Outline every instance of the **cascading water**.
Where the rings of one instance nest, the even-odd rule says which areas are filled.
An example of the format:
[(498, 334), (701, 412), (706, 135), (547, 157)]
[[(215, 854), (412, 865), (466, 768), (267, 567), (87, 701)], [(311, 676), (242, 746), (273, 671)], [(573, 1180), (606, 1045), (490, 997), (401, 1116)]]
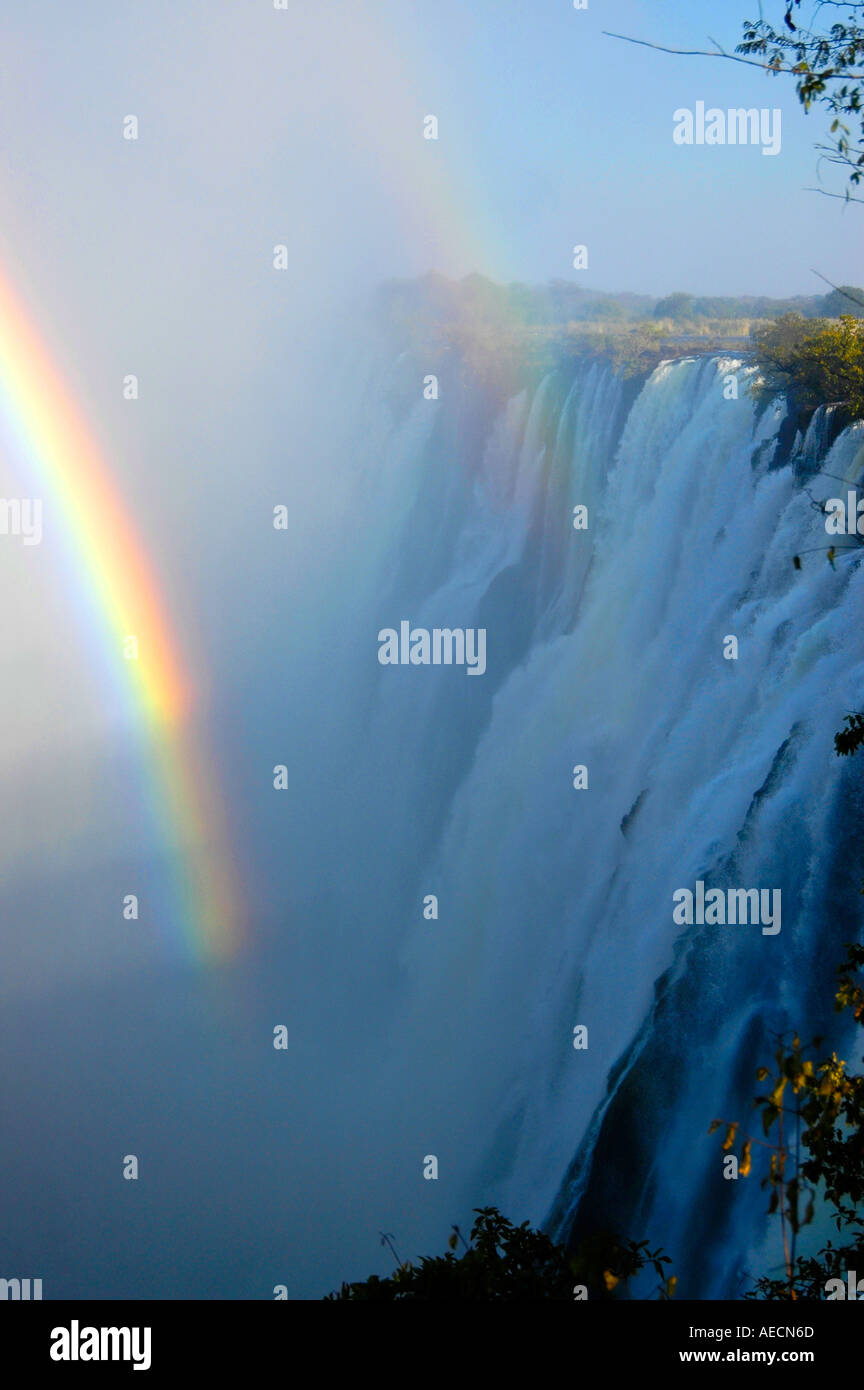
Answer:
[[(327, 912), (356, 921), (358, 897), (375, 905), (352, 955), (353, 988), (379, 998), (376, 1083), (412, 1171), (434, 1151), (448, 1190), (438, 1215), (493, 1201), (512, 1218), (542, 1221), (560, 1238), (594, 1221), (667, 1248), (687, 1297), (734, 1296), (745, 1274), (778, 1262), (758, 1184), (723, 1182), (718, 1141), (705, 1137), (713, 1116), (745, 1116), (756, 1065), (770, 1056), (772, 1031), (816, 1030), (843, 942), (858, 936), (861, 870), (856, 851), (861, 774), (833, 754), (833, 734), (864, 699), (863, 577), (857, 551), (826, 563), (827, 532), (812, 499), (846, 494), (864, 469), (864, 425), (838, 432), (823, 412), (797, 437), (781, 401), (757, 409), (745, 388), (753, 368), (717, 356), (662, 363), (638, 390), (600, 365), (558, 372), (496, 404), (453, 370), (437, 402), (413, 397), (368, 437), (363, 487), (353, 506), (359, 549), (349, 560), (352, 645), (343, 643), (351, 686), (330, 757), (343, 771), (342, 812), (331, 814), (329, 846), (345, 872), (326, 889)], [(380, 666), (375, 637), (405, 621), (416, 628), (486, 628), (488, 670), (473, 680), (461, 666)], [(672, 893), (701, 879), (713, 887), (780, 888), (783, 928), (770, 936), (757, 925), (675, 926)], [(588, 529), (573, 529), (573, 507), (588, 506)], [(573, 1049), (575, 1025), (588, 1027), (588, 1050)], [(588, 768), (588, 789), (574, 789), (574, 766)], [(439, 918), (424, 918), (423, 899), (437, 895)], [(738, 660), (724, 659), (724, 638), (737, 637)], [(417, 1217), (417, 1247), (430, 1229)]]

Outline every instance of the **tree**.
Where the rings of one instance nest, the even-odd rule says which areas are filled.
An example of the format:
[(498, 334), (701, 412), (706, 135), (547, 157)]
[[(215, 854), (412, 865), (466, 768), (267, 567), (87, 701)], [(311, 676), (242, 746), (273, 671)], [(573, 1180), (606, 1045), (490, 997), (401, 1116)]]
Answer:
[(592, 317), (595, 321), (615, 323), (625, 322), (626, 314), (622, 305), (614, 299), (604, 299), (596, 302), (592, 307)]
[(682, 321), (693, 317), (693, 300), (691, 294), (676, 292), (658, 301), (654, 308), (654, 317), (659, 319), (670, 318), (676, 321)]

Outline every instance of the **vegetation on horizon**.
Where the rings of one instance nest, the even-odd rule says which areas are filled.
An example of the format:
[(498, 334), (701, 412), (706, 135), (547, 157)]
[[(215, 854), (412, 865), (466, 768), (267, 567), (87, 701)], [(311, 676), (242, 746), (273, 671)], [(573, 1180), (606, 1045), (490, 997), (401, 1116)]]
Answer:
[(455, 352), (464, 369), (474, 380), (496, 382), (503, 394), (514, 391), (531, 378), (577, 359), (606, 360), (623, 377), (645, 377), (665, 358), (698, 352), (732, 351), (750, 356), (763, 370), (754, 391), (758, 400), (785, 393), (805, 418), (821, 405), (840, 404), (850, 419), (864, 418), (864, 290), (851, 286), (836, 287), (828, 294), (790, 300), (699, 298), (679, 291), (656, 301), (643, 296), (596, 294), (560, 280), (538, 287), (497, 285), (477, 274), (456, 282), (437, 274), (412, 281), (391, 281), (379, 289), (379, 319), (402, 351), (422, 348), (425, 360), (435, 367), (448, 352)]
[(534, 286), (519, 282), (503, 285), (475, 273), (456, 281), (434, 272), (413, 280), (389, 280), (380, 286), (376, 304), (381, 322), (403, 340), (436, 331), (449, 334), (458, 329), (498, 331), (533, 330), (550, 335), (562, 331), (624, 331), (661, 325), (668, 331), (746, 333), (750, 325), (794, 314), (807, 319), (835, 318), (841, 313), (864, 313), (864, 289), (846, 285), (827, 294), (773, 298), (766, 296), (701, 296), (677, 291), (663, 297), (591, 290), (562, 279)]

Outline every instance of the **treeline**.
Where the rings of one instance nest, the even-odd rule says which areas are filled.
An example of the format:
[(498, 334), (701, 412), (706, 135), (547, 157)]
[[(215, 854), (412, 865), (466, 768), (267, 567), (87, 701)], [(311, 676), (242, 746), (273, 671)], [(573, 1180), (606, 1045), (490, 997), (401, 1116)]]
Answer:
[(551, 327), (587, 323), (621, 325), (667, 320), (683, 326), (739, 320), (775, 320), (791, 314), (807, 319), (835, 318), (842, 314), (864, 317), (864, 289), (845, 285), (826, 294), (779, 299), (766, 296), (701, 296), (678, 292), (657, 299), (643, 295), (594, 291), (565, 280), (552, 280), (545, 285), (533, 286), (517, 282), (502, 286), (476, 273), (456, 282), (434, 272), (413, 281), (388, 280), (378, 290), (377, 305), (382, 318), (393, 328), (411, 331), (428, 325), (541, 326)]
[(606, 360), (623, 377), (645, 378), (663, 359), (683, 353), (736, 351), (744, 354), (761, 369), (751, 388), (758, 397), (786, 394), (804, 421), (821, 405), (839, 405), (846, 420), (864, 419), (864, 289), (845, 285), (822, 295), (781, 300), (764, 297), (698, 297), (678, 292), (657, 300), (633, 294), (602, 294), (559, 280), (537, 288), (521, 284), (499, 285), (477, 274), (455, 281), (431, 273), (414, 281), (388, 281), (379, 288), (377, 303), (380, 322), (399, 352), (421, 352), (425, 369), (437, 372), (455, 361), (473, 382), (487, 385), (495, 398), (503, 399), (552, 370), (583, 358)]

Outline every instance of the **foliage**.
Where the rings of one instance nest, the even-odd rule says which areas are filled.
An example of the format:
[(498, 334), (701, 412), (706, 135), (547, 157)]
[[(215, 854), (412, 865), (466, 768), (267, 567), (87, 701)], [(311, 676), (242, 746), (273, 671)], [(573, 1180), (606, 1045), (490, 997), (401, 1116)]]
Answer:
[[(756, 1071), (757, 1080), (768, 1086), (753, 1102), (761, 1113), (762, 1137), (744, 1132), (739, 1122), (713, 1121), (708, 1133), (724, 1126), (723, 1151), (730, 1152), (740, 1143), (739, 1177), (750, 1174), (754, 1145), (768, 1152), (768, 1170), (761, 1182), (770, 1192), (768, 1212), (779, 1214), (784, 1252), (784, 1273), (781, 1278), (761, 1277), (747, 1297), (794, 1300), (824, 1298), (826, 1281), (857, 1267), (864, 1269), (864, 1217), (860, 1214), (864, 1196), (864, 1075), (854, 1074), (835, 1052), (819, 1060), (820, 1037), (805, 1048), (796, 1034), (789, 1044), (778, 1038), (774, 1069), (762, 1066)], [(850, 1009), (856, 1022), (864, 1028), (864, 992), (859, 975), (864, 964), (864, 947), (848, 943), (846, 957), (839, 967), (835, 1011)], [(799, 1230), (813, 1222), (817, 1199), (829, 1205), (835, 1228), (846, 1235), (848, 1243), (836, 1247), (830, 1240), (816, 1255), (798, 1256), (796, 1247)]]
[[(422, 1258), (417, 1265), (398, 1261), (394, 1275), (342, 1285), (340, 1292), (328, 1295), (328, 1301), (481, 1300), (574, 1300), (574, 1284), (584, 1285), (590, 1296), (607, 1298), (645, 1267), (653, 1269), (661, 1281), (657, 1296), (670, 1299), (676, 1283), (663, 1270), (669, 1259), (659, 1251), (650, 1251), (647, 1243), (622, 1242), (612, 1237), (597, 1238), (570, 1252), (540, 1231), (531, 1229), (527, 1221), (515, 1227), (494, 1207), (478, 1209), (468, 1244), (454, 1226), (446, 1255)], [(455, 1251), (460, 1238), (465, 1248), (458, 1257)], [(381, 1240), (393, 1250), (389, 1236)]]
[(808, 320), (799, 315), (784, 315), (775, 322), (755, 331), (753, 335), (754, 347), (762, 372), (761, 382), (754, 388), (756, 395), (764, 398), (781, 392), (789, 394), (803, 412), (812, 412), (822, 404), (841, 403), (851, 420), (864, 417), (864, 321), (845, 313), (836, 321)]
[[(864, 17), (864, 4), (828, 0), (817, 8), (817, 14), (824, 9), (833, 11), (833, 22), (821, 33), (801, 24), (802, 0), (785, 0), (784, 27), (778, 28), (760, 16), (758, 21), (745, 21), (743, 41), (736, 50), (740, 54), (763, 60), (769, 72), (794, 74), (799, 101), (808, 112), (815, 102), (826, 108), (831, 117), (829, 143), (817, 146), (828, 163), (839, 166), (846, 172), (850, 186), (859, 185), (864, 175), (864, 94), (861, 81), (864, 62), (864, 28), (859, 21)], [(847, 188), (845, 194), (836, 196), (852, 197)]]
[(669, 318), (677, 321), (691, 319), (694, 315), (694, 304), (693, 297), (687, 293), (675, 292), (658, 301), (653, 310), (654, 318)]
[(845, 716), (845, 727), (834, 736), (835, 749), (838, 756), (848, 756), (857, 751), (864, 743), (864, 714), (857, 712)]

